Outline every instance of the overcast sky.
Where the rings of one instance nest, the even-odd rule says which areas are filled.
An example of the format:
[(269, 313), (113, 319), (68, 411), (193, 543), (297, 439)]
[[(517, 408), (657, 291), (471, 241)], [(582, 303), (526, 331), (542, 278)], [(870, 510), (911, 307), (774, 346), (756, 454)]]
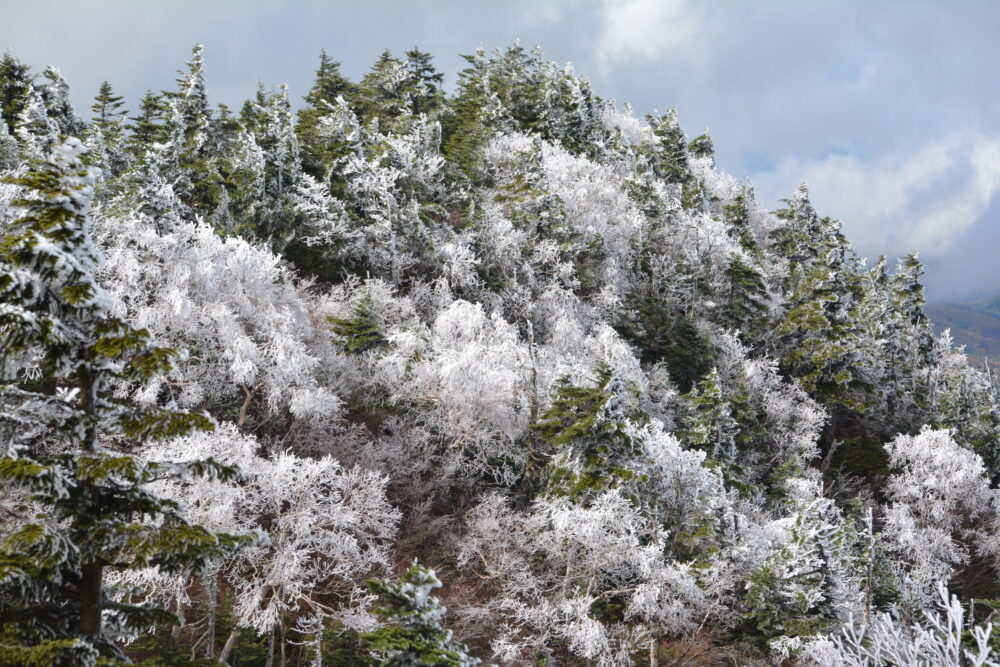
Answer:
[(964, 299), (1000, 293), (1000, 201), (992, 202), (1000, 183), (1000, 86), (995, 75), (1000, 61), (1000, 2), (861, 1), (563, 0), (273, 0), (0, 0), (0, 44), (37, 70), (50, 63), (60, 68), (72, 87), (77, 111), (85, 113), (100, 81), (107, 78), (133, 105), (145, 89), (169, 88), (194, 43), (204, 43), (210, 98), (236, 107), (258, 84), (288, 83), (295, 97), (308, 91), (321, 47), (343, 63), (345, 73), (359, 79), (385, 47), (398, 53), (415, 45), (433, 54), (450, 87), (463, 63), (458, 54), (506, 46), (518, 38), (524, 46), (540, 45), (551, 60), (572, 62), (577, 72), (590, 78), (598, 95), (632, 104), (638, 114), (675, 107), (690, 137), (710, 128), (720, 168), (755, 185), (759, 202), (771, 209), (805, 180), (820, 213), (838, 218), (859, 252), (868, 257), (917, 251), (928, 266), (928, 294), (937, 299)]

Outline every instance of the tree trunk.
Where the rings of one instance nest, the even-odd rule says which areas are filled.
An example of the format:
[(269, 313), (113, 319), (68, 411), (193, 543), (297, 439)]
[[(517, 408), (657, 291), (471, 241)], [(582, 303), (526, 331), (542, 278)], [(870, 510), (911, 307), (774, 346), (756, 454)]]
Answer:
[[(102, 633), (103, 573), (104, 563), (99, 558), (83, 564), (81, 569), (79, 627), (81, 634), (92, 640), (98, 639)], [(79, 403), (81, 410), (86, 415), (84, 434), (80, 446), (83, 451), (89, 454), (96, 454), (98, 439), (94, 385), (90, 372), (85, 363), (81, 363), (77, 368), (79, 392)], [(83, 498), (89, 507), (84, 508), (83, 514), (99, 512), (100, 497), (98, 488), (90, 481), (82, 480), (80, 484)]]
[(219, 656), (219, 662), (226, 663), (229, 659), (236, 644), (239, 633), (239, 628), (237, 627), (232, 630)]
[(267, 656), (265, 664), (265, 667), (273, 667), (274, 661), (275, 635), (275, 628), (272, 626), (269, 633), (267, 649)]
[(209, 575), (208, 595), (209, 593), (207, 628), (206, 634), (207, 642), (206, 657), (210, 659), (214, 657), (215, 651), (216, 635), (216, 618), (217, 596), (217, 574), (213, 571)]
[(100, 637), (102, 628), (102, 615), (103, 563), (98, 560), (83, 564), (80, 588), (80, 606), (79, 627), (81, 634), (94, 641)]

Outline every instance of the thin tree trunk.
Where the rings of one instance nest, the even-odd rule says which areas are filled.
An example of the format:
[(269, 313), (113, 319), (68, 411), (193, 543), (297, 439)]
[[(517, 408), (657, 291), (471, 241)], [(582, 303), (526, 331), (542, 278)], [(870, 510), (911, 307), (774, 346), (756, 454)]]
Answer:
[(280, 667), (286, 667), (286, 628), (284, 620), (282, 620), (281, 625), (281, 631), (280, 660)]
[(657, 640), (655, 636), (651, 636), (649, 643), (649, 663), (650, 667), (658, 667), (658, 651)]
[[(104, 563), (100, 558), (85, 563), (81, 566), (79, 628), (81, 634), (89, 639), (96, 640), (102, 635), (103, 575)], [(96, 454), (98, 437), (95, 414), (96, 411), (93, 380), (85, 363), (81, 363), (77, 368), (81, 411), (85, 414), (86, 424), (80, 449), (89, 454)], [(99, 491), (93, 483), (83, 479), (80, 483), (83, 498), (88, 505), (89, 512), (98, 512)]]
[(209, 575), (209, 582), (208, 591), (209, 595), (208, 606), (207, 632), (206, 630), (207, 644), (206, 657), (210, 659), (214, 657), (215, 652), (216, 634), (216, 618), (217, 596), (217, 573), (213, 570)]
[(274, 661), (275, 635), (275, 628), (272, 626), (269, 633), (266, 662), (265, 663), (265, 667), (273, 667)]
[(239, 628), (234, 628), (228, 637), (226, 642), (219, 656), (219, 662), (226, 663), (229, 659), (236, 644), (239, 633)]

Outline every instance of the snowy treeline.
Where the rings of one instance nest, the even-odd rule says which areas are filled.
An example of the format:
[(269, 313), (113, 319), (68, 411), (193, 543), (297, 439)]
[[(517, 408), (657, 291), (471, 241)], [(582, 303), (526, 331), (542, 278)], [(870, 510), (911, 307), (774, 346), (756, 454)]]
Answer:
[[(287, 88), (260, 88), (238, 113), (208, 104), (201, 47), (196, 47), (174, 90), (148, 94), (130, 117), (108, 83), (100, 89), (88, 122), (70, 108), (67, 84), (53, 66), (36, 75), (8, 53), (0, 67), (0, 165), (8, 182), (0, 186), (0, 293), (15, 307), (25, 233), (31, 188), (58, 203), (71, 190), (93, 265), (100, 317), (142, 331), (176, 356), (147, 373), (109, 375), (107, 394), (128, 410), (206, 414), (215, 426), (155, 439), (100, 429), (95, 446), (156, 467), (204, 459), (240, 474), (143, 477), (148, 489), (194, 527), (252, 539), (185, 567), (160, 567), (157, 560), (107, 563), (107, 603), (160, 604), (180, 621), (106, 628), (106, 641), (134, 658), (168, 654), (175, 665), (200, 656), (238, 664), (717, 664), (936, 665), (997, 664), (990, 621), (1000, 589), (1000, 413), (994, 377), (933, 331), (923, 312), (922, 268), (916, 256), (868, 261), (857, 256), (835, 222), (814, 210), (804, 185), (773, 211), (755, 201), (752, 187), (716, 169), (710, 136), (686, 137), (674, 110), (641, 118), (598, 96), (572, 71), (518, 47), (471, 55), (450, 95), (427, 53), (384, 54), (360, 82), (349, 81), (325, 54), (301, 110), (294, 112)], [(5, 338), (0, 430), (9, 459), (69, 447), (59, 428), (23, 428), (24, 393), (77, 380), (53, 365), (44, 344), (16, 345)], [(12, 536), (45, 504), (5, 473), (3, 531)], [(39, 164), (95, 179), (82, 191), (69, 180), (33, 182)], [(18, 608), (0, 594), (0, 622)]]

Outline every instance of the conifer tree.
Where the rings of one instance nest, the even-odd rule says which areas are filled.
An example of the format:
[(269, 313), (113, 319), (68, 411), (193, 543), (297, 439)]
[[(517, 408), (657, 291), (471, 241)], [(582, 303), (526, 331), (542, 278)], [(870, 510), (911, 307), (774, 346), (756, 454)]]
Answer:
[(162, 96), (155, 94), (148, 89), (140, 102), (137, 115), (129, 118), (132, 122), (127, 127), (130, 133), (128, 141), (132, 153), (137, 157), (141, 157), (157, 143), (164, 143), (168, 138), (165, 127), (165, 116), (168, 107), (164, 102)]
[(81, 118), (74, 112), (69, 97), (69, 86), (58, 69), (53, 66), (49, 65), (40, 74), (41, 81), (36, 84), (39, 89), (48, 116), (57, 125), (59, 134), (69, 136), (79, 136), (83, 134), (85, 125)]
[(437, 71), (433, 64), (433, 57), (430, 53), (424, 52), (415, 46), (414, 48), (405, 52), (407, 68), (420, 87), (412, 102), (411, 111), (414, 115), (425, 114), (430, 114), (438, 110), (444, 102), (444, 96), (442, 88), (444, 77), (443, 73)]
[(404, 129), (406, 118), (412, 115), (415, 100), (423, 87), (419, 81), (402, 60), (393, 56), (390, 51), (385, 50), (359, 84), (354, 104), (357, 113), (364, 125), (368, 126), (375, 122), (377, 127), (383, 131)]
[(707, 131), (693, 139), (688, 145), (688, 150), (690, 154), (699, 157), (703, 157), (714, 158), (714, 143)]
[(660, 117), (648, 117), (649, 124), (657, 140), (655, 145), (651, 149), (651, 160), (654, 172), (667, 183), (688, 184), (692, 178), (689, 167), (686, 146), (686, 138), (679, 124), (676, 110), (672, 109)]
[(329, 58), (324, 49), (320, 55), (320, 63), (317, 69), (313, 85), (304, 98), (306, 105), (297, 112), (296, 132), (302, 149), (302, 169), (315, 178), (326, 179), (330, 170), (344, 154), (337, 146), (332, 146), (319, 132), (320, 120), (332, 113), (339, 97), (349, 102), (353, 100), (357, 87), (341, 73), (340, 63)]
[(105, 177), (118, 175), (124, 172), (129, 164), (129, 157), (126, 151), (123, 121), (125, 114), (123, 97), (115, 95), (110, 83), (105, 80), (100, 86), (99, 91), (91, 108), (94, 114), (87, 135), (86, 142), (90, 161), (100, 168)]
[(13, 136), (16, 132), (20, 115), (29, 100), (29, 91), (32, 79), (29, 66), (21, 62), (7, 51), (0, 60), (0, 115), (7, 128), (8, 133)]
[(753, 204), (753, 189), (745, 186), (731, 202), (724, 207), (724, 220), (728, 226), (730, 236), (738, 241), (747, 252), (756, 257), (762, 254), (761, 248), (757, 242), (750, 224), (751, 208)]
[(450, 112), (442, 118), (443, 134), (442, 150), (449, 163), (454, 165), (467, 178), (477, 182), (482, 164), (481, 152), (490, 137), (489, 127), (491, 102), (495, 102), (495, 97), (489, 89), (485, 53), (481, 50), (475, 54), (462, 56), (470, 65), (461, 71), (458, 78), (458, 93), (450, 102)]
[(441, 626), (446, 609), (430, 592), (442, 586), (433, 571), (413, 564), (402, 576), (398, 584), (379, 579), (367, 580), (368, 590), (381, 600), (374, 613), (386, 623), (377, 629), (359, 634), (363, 645), (379, 657), (378, 664), (399, 667), (422, 665), (433, 665), (441, 667), (470, 667), (480, 664), (479, 660), (469, 655), (469, 650), (465, 645), (453, 639), (451, 631)]
[(372, 300), (370, 295), (365, 295), (354, 306), (352, 310), (352, 317), (345, 319), (330, 317), (331, 328), (334, 334), (341, 338), (341, 345), (345, 351), (352, 353), (361, 353), (385, 344), (386, 340), (380, 331), (372, 312)]
[[(105, 448), (112, 442), (170, 437), (213, 426), (207, 415), (155, 407), (137, 408), (122, 398), (121, 388), (169, 371), (174, 351), (151, 345), (147, 331), (134, 328), (111, 313), (111, 298), (94, 279), (101, 258), (92, 238), (89, 211), (95, 174), (82, 165), (80, 140), (69, 138), (26, 176), (10, 180), (31, 193), (17, 202), (26, 214), (9, 226), (0, 242), (0, 430), (5, 448), (0, 459), (0, 482), (24, 491), (40, 511), (35, 517), (22, 517), (0, 537), (0, 662), (7, 664), (94, 664), (97, 656), (120, 657), (113, 636), (176, 620), (172, 615), (154, 606), (118, 600), (105, 581), (107, 569), (154, 567), (171, 574), (195, 570), (238, 544), (238, 538), (214, 534), (184, 521), (175, 503), (156, 497), (146, 485), (166, 476), (204, 475), (231, 478), (236, 472), (209, 461), (156, 465)], [(22, 373), (21, 367), (37, 359), (37, 373)]]
[(733, 417), (730, 405), (723, 395), (718, 372), (714, 367), (686, 397), (689, 401), (691, 412), (687, 419), (687, 439), (694, 446), (706, 452), (713, 460), (731, 463), (736, 460), (736, 441), (740, 426)]
[(124, 104), (124, 96), (115, 95), (111, 84), (107, 81), (103, 81), (100, 85), (98, 93), (95, 97), (95, 101), (91, 108), (94, 114), (92, 122), (106, 134), (112, 124), (120, 122), (126, 113), (122, 108)]
[(642, 481), (634, 463), (642, 454), (642, 446), (630, 432), (630, 425), (644, 421), (644, 416), (633, 406), (629, 390), (606, 362), (602, 361), (595, 370), (592, 386), (576, 386), (564, 378), (557, 383), (550, 406), (530, 428), (558, 453), (549, 465), (547, 495), (564, 498), (585, 505), (606, 490), (634, 484)]
[(16, 134), (25, 155), (28, 159), (40, 159), (58, 144), (60, 139), (60, 127), (49, 115), (40, 91), (29, 84), (27, 100), (17, 120), (17, 127)]
[(749, 342), (755, 340), (765, 332), (768, 319), (768, 309), (769, 295), (760, 272), (745, 263), (737, 256), (733, 254), (723, 274), (727, 280), (724, 307), (721, 309), (725, 326), (738, 329), (744, 341)]

